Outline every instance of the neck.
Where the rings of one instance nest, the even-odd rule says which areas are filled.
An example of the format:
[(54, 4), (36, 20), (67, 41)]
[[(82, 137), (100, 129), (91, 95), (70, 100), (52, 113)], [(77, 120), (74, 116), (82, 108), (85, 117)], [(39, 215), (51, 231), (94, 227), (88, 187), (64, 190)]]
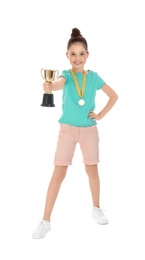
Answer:
[(86, 72), (82, 69), (76, 69), (72, 68), (71, 70), (75, 73), (76, 72), (83, 73)]

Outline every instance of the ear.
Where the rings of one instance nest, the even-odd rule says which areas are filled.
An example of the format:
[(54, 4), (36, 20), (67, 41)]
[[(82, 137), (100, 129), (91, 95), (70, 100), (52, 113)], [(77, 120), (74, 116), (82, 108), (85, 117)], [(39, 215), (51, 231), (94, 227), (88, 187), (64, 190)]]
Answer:
[(87, 58), (88, 58), (90, 53), (88, 51), (87, 54)]
[(68, 59), (68, 52), (66, 52), (66, 56)]

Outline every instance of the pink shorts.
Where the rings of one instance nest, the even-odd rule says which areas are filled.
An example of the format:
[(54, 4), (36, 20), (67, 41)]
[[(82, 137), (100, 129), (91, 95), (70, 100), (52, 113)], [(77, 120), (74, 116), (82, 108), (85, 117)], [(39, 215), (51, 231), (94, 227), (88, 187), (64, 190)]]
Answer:
[(79, 143), (82, 153), (83, 158), (83, 162), (88, 165), (93, 165), (98, 163), (99, 161), (99, 139), (97, 126), (85, 127), (76, 127), (65, 124), (60, 124), (60, 128), (58, 138), (57, 145), (54, 162), (54, 165), (65, 166), (71, 165), (74, 154), (75, 148), (77, 143)]

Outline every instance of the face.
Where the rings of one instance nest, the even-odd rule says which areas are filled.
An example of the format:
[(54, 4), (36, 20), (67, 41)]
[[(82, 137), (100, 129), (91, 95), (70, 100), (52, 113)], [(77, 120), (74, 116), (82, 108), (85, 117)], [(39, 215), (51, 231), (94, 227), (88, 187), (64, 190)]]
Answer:
[(73, 71), (76, 72), (83, 72), (84, 68), (84, 64), (85, 64), (87, 59), (89, 55), (89, 54), (85, 49), (82, 44), (78, 42), (79, 43), (72, 44), (66, 54), (69, 61), (72, 66)]

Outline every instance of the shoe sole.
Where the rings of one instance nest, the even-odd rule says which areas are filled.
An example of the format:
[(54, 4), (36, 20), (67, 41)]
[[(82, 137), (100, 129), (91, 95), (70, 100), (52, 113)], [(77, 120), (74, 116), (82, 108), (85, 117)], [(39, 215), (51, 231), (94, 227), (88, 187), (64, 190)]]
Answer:
[(104, 222), (106, 223), (100, 222), (98, 222), (93, 216), (93, 218), (97, 224), (104, 225), (106, 225), (110, 223), (108, 222)]
[(32, 235), (32, 238), (35, 239), (41, 239), (45, 237), (48, 232), (50, 232), (51, 229), (49, 230), (44, 234), (46, 235), (41, 236), (37, 237), (39, 236)]
[(36, 237), (32, 236), (33, 239), (41, 239), (45, 237), (45, 236), (40, 237)]

